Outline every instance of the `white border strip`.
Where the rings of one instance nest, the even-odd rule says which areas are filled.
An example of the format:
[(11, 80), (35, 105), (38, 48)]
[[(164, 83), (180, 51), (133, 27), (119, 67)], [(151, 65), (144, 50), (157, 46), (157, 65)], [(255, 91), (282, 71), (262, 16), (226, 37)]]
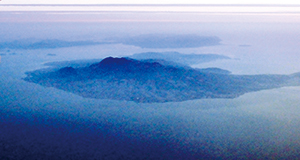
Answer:
[(293, 6), (287, 5), (289, 6), (269, 5), (257, 5), (259, 6), (253, 5), (248, 6), (242, 5), (0, 5), (0, 11), (32, 11), (36, 12), (41, 11), (54, 11), (58, 12), (63, 11), (70, 11), (68, 12), (74, 11), (80, 12), (84, 11), (97, 12), (193, 12), (210, 13), (214, 12), (223, 13), (283, 13), (300, 13), (300, 6)]

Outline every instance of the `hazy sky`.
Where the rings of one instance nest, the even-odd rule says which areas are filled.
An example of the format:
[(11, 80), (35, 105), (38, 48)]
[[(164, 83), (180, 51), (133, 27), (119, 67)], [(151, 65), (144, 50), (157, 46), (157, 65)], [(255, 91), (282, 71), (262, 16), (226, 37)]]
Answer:
[[(125, 0), (91, 0), (87, 1), (81, 0), (53, 0), (49, 1), (35, 0), (0, 0), (0, 22), (13, 22), (36, 21), (82, 21), (87, 22), (128, 21), (178, 21), (183, 22), (190, 21), (213, 22), (219, 21), (233, 22), (243, 22), (247, 21), (252, 22), (300, 22), (300, 1), (290, 0), (243, 0), (212, 0), (208, 1), (198, 0)], [(155, 12), (176, 13), (198, 13), (199, 16), (187, 16), (180, 18), (181, 15), (174, 15), (171, 18), (170, 15), (158, 16), (155, 14), (150, 14), (146, 16), (139, 14), (133, 15), (129, 17), (129, 14), (120, 14), (122, 15), (111, 14), (112, 11), (117, 12), (121, 12), (150, 13)], [(37, 5), (4, 5), (7, 4), (101, 4), (99, 5), (87, 5), (89, 6), (71, 5), (54, 6), (44, 5), (41, 6)], [(178, 5), (142, 5), (145, 4), (199, 4), (197, 5), (186, 5), (182, 6)], [(44, 11), (34, 15), (33, 12), (23, 13), (20, 15), (19, 11)], [(100, 5), (102, 4), (141, 4), (139, 5)], [(222, 5), (214, 5), (217, 4), (242, 4), (238, 6)], [(88, 16), (85, 11), (89, 11), (88, 14), (94, 14), (89, 16)], [(110, 14), (99, 15), (105, 12)], [(202, 4), (214, 4), (212, 5), (200, 5)], [(4, 11), (14, 11), (10, 13)], [(204, 14), (200, 18), (199, 14)], [(264, 5), (266, 4), (275, 4), (273, 5)], [(72, 15), (66, 15), (72, 13)]]
[(88, 0), (90, 1), (82, 0), (50, 0), (46, 1), (38, 0), (1, 0), (0, 4), (300, 4), (300, 1), (292, 0), (240, 0), (225, 0), (227, 1), (221, 0), (212, 0), (206, 1), (208, 0), (100, 0), (102, 1), (96, 0)]

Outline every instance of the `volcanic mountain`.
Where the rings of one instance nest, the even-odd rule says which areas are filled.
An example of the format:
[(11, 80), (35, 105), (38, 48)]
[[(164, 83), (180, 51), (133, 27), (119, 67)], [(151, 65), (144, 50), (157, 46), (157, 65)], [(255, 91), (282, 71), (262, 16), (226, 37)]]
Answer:
[(158, 60), (137, 60), (129, 58), (118, 58), (108, 57), (99, 62), (86, 67), (73, 68), (68, 66), (57, 69), (39, 70), (26, 73), (27, 76), (24, 80), (48, 87), (52, 87), (73, 93), (88, 98), (107, 99), (133, 101), (142, 103), (165, 102), (181, 101), (205, 98), (234, 98), (248, 92), (294, 85), (300, 85), (299, 74), (287, 75), (233, 75), (229, 72), (225, 70), (215, 68), (201, 69), (195, 69), (188, 67), (173, 66)]

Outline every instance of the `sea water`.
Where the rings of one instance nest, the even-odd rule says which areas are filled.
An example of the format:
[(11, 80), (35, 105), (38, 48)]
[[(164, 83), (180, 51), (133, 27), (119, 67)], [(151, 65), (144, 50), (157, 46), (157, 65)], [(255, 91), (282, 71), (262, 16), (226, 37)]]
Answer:
[(10, 24), (2, 23), (3, 42), (29, 38), (38, 39), (91, 40), (101, 40), (113, 37), (146, 34), (161, 34), (165, 32), (169, 34), (182, 33), (217, 36), (222, 40), (220, 45), (195, 48), (163, 49), (150, 49), (120, 44), (112, 44), (63, 48), (27, 50), (17, 49), (2, 49), (0, 67), (0, 129), (0, 142), (1, 150), (0, 157), (15, 159), (49, 158), (74, 159), (90, 159), (94, 158), (113, 159), (196, 159), (221, 158), (295, 158), (299, 156), (300, 126), (299, 122), (300, 104), (299, 87), (287, 87), (248, 93), (234, 99), (204, 99), (179, 102), (157, 103), (142, 103), (84, 98), (64, 91), (23, 81), (26, 72), (46, 67), (42, 64), (49, 62), (104, 58), (108, 56), (125, 56), (137, 53), (152, 51), (160, 52), (171, 51), (177, 51), (186, 54), (193, 53), (198, 54), (209, 53), (225, 55), (232, 59), (214, 61), (193, 66), (198, 68), (217, 67), (231, 71), (235, 74), (289, 74), (300, 71), (298, 51), (299, 47), (299, 24), (226, 24), (188, 23), (184, 25), (176, 23), (101, 23), (97, 24), (93, 23), (53, 23), (49, 24), (39, 23)]

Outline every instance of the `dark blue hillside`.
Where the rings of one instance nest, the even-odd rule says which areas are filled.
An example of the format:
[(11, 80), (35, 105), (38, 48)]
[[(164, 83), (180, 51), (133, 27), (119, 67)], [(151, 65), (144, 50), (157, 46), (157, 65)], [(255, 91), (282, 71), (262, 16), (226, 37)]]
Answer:
[(99, 72), (114, 72), (118, 71), (123, 72), (145, 72), (154, 71), (160, 68), (164, 68), (162, 65), (156, 62), (143, 62), (136, 60), (128, 58), (117, 58), (109, 57), (104, 59), (100, 62), (92, 65), (88, 68), (92, 70), (90, 71)]

